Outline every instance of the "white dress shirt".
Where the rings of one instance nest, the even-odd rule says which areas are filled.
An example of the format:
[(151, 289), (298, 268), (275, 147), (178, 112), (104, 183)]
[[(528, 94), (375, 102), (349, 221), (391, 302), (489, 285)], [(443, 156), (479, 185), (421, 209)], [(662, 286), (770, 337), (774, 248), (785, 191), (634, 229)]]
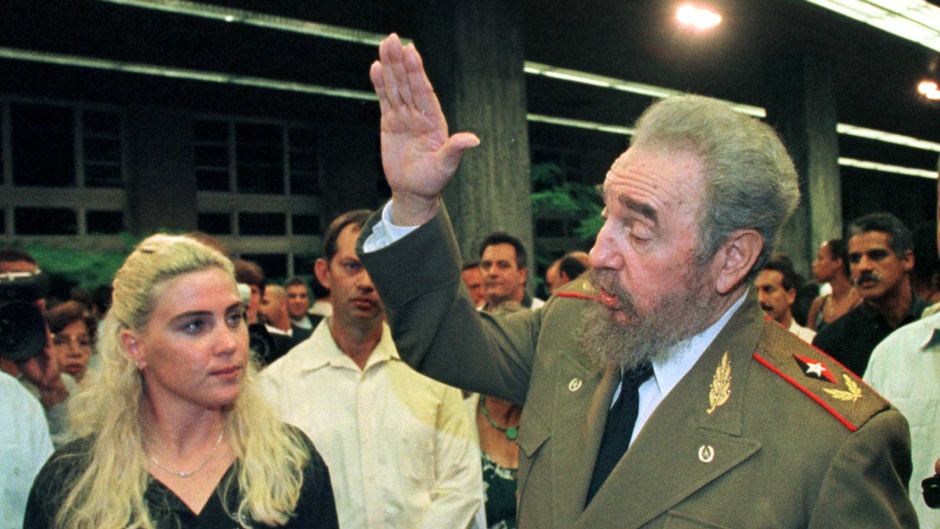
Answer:
[(329, 467), (341, 529), (433, 529), (467, 528), (482, 505), (482, 481), (478, 447), (474, 440), (474, 432), (459, 391), (417, 373), (401, 360), (394, 346), (388, 326), (383, 324), (382, 338), (362, 370), (337, 347), (329, 328), (330, 318), (325, 318), (310, 337), (262, 371), (262, 385), (271, 402), (283, 420), (300, 428), (311, 438)]
[(0, 528), (5, 529), (21, 528), (29, 492), (34, 478), (53, 450), (45, 415), (41, 405), (16, 379), (4, 373), (0, 372), (0, 462)]
[(914, 322), (895, 330), (873, 350), (863, 379), (899, 409), (909, 423), (912, 443), (911, 454), (913, 469), (909, 485), (910, 498), (914, 506), (922, 529), (940, 529), (940, 511), (928, 507), (923, 499), (921, 482), (934, 474), (934, 463), (940, 456), (940, 313)]

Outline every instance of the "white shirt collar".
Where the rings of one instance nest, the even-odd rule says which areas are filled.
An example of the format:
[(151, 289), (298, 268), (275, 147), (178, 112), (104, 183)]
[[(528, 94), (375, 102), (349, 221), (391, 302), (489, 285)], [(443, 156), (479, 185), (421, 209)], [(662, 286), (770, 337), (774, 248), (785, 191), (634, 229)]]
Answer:
[[(339, 348), (332, 336), (330, 329), (332, 317), (325, 317), (312, 333), (311, 337), (297, 346), (297, 360), (296, 369), (303, 371), (311, 371), (327, 366), (352, 368), (358, 370), (358, 366)], [(391, 360), (401, 360), (392, 340), (390, 329), (387, 323), (383, 322), (382, 336), (369, 358), (363, 371), (378, 363)]]
[(719, 333), (723, 329), (730, 319), (740, 308), (747, 296), (746, 290), (719, 319), (705, 330), (676, 345), (671, 354), (667, 356), (665, 361), (656, 361), (652, 362), (656, 383), (661, 394), (664, 398), (691, 369)]

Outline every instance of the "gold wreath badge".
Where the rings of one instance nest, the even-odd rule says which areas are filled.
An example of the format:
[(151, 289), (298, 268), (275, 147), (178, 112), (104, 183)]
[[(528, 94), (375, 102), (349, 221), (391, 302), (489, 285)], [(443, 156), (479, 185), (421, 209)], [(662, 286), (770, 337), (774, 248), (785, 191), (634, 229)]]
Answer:
[(844, 378), (847, 390), (823, 388), (825, 392), (837, 400), (856, 402), (862, 395), (862, 390), (856, 382), (846, 374), (842, 373)]
[(726, 402), (730, 396), (731, 390), (731, 369), (729, 355), (727, 350), (723, 355), (720, 363), (716, 369), (710, 388), (709, 397), (710, 407), (705, 411), (711, 415), (715, 410)]

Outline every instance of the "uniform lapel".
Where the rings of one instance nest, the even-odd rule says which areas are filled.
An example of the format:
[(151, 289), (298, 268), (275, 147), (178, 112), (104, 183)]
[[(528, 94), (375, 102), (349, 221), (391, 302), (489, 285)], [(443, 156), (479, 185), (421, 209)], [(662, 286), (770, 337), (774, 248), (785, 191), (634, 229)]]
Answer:
[(567, 367), (559, 370), (556, 385), (553, 424), (554, 447), (552, 474), (555, 478), (553, 502), (556, 520), (574, 520), (582, 512), (596, 457), (602, 437), (610, 401), (619, 379), (614, 368), (603, 369), (570, 360)]
[[(756, 440), (742, 436), (741, 420), (747, 374), (761, 331), (761, 314), (751, 296), (733, 317), (690, 371), (657, 408), (625, 456), (618, 464), (581, 517), (576, 520), (575, 528), (615, 527), (627, 529), (638, 528), (664, 513), (709, 483), (747, 459), (761, 448)], [(709, 414), (706, 410), (712, 407), (708, 394), (726, 351), (728, 355), (731, 377), (729, 397)]]

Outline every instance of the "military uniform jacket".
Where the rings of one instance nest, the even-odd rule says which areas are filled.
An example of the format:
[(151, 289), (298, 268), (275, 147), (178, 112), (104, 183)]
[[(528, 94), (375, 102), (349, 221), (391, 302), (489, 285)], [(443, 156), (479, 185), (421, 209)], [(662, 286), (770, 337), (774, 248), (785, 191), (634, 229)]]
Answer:
[[(753, 528), (883, 529), (918, 526), (905, 489), (911, 471), (909, 427), (899, 412), (848, 371), (764, 316), (752, 296), (744, 303), (689, 372), (662, 401), (587, 508), (585, 499), (617, 378), (614, 368), (597, 365), (578, 349), (578, 331), (581, 312), (593, 294), (583, 280), (576, 280), (539, 310), (519, 312), (500, 319), (476, 312), (460, 280), (460, 255), (445, 211), (434, 219), (388, 247), (366, 254), (359, 252), (386, 307), (396, 344), (403, 358), (424, 373), (445, 383), (524, 404), (519, 432), (518, 511), (520, 529)], [(360, 246), (378, 218), (377, 214), (363, 231)]]

